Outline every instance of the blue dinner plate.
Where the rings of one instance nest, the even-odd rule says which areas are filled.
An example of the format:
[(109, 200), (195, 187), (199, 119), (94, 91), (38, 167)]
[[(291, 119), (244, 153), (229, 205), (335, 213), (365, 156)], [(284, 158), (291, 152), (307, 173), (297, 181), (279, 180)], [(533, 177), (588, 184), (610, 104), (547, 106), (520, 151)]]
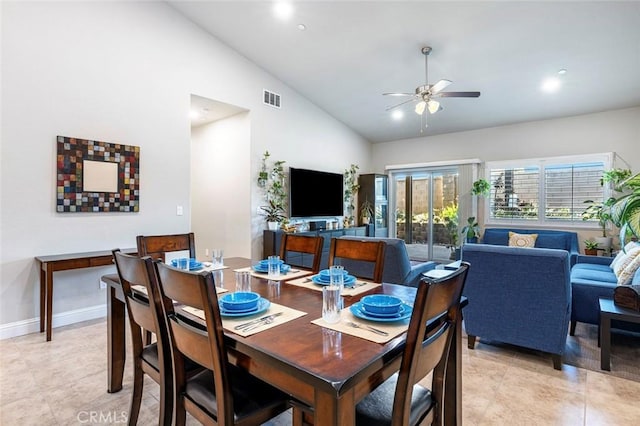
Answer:
[[(203, 268), (203, 263), (199, 262), (194, 259), (190, 259), (189, 264), (189, 269), (190, 271), (194, 271), (199, 270)], [(171, 265), (174, 267), (178, 267), (178, 259), (175, 259), (171, 260)]]
[(401, 310), (394, 316), (383, 316), (385, 317), (375, 316), (371, 315), (364, 310), (362, 305), (360, 302), (356, 302), (356, 303), (350, 306), (349, 308), (353, 315), (359, 318), (371, 321), (382, 322), (392, 322), (404, 320), (410, 318), (413, 310), (412, 307), (406, 304), (401, 305)]
[(268, 309), (270, 305), (270, 301), (261, 297), (258, 301), (257, 306), (252, 309), (239, 311), (240, 310), (227, 310), (223, 308), (221, 303), (219, 302), (221, 316), (226, 317), (239, 317), (252, 315), (264, 312)]
[[(253, 268), (256, 272), (263, 273), (268, 273), (268, 266), (262, 266), (261, 264), (257, 264), (253, 266)], [(291, 266), (287, 264), (282, 264), (280, 265), (281, 273), (287, 273), (291, 268)]]
[(401, 316), (403, 315), (406, 308), (405, 309), (405, 304), (400, 305), (398, 311), (392, 313), (388, 313), (370, 312), (370, 310), (367, 310), (366, 306), (360, 302), (361, 305), (360, 310), (367, 315), (374, 317), (378, 317), (382, 318), (387, 317), (389, 318), (394, 317)]
[[(323, 285), (325, 286), (330, 285), (330, 280), (323, 277), (319, 275), (316, 275), (311, 277), (312, 282), (319, 285)], [(344, 285), (348, 287), (356, 282), (356, 277), (351, 275), (346, 275), (344, 278)]]

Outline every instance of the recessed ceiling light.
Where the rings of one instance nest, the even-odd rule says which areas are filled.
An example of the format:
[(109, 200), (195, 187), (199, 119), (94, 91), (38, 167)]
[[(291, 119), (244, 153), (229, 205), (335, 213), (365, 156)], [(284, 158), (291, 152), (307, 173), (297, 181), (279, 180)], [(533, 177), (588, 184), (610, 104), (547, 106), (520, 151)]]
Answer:
[(541, 85), (541, 89), (545, 92), (550, 93), (556, 92), (560, 87), (561, 83), (559, 79), (555, 77), (551, 77), (544, 80)]
[(395, 110), (391, 115), (393, 119), (397, 121), (402, 120), (402, 119), (404, 116), (404, 114), (402, 110)]
[(192, 110), (191, 110), (189, 114), (190, 119), (195, 120), (199, 118), (200, 118), (200, 113), (198, 111)]
[(289, 19), (293, 13), (293, 7), (291, 3), (286, 1), (277, 1), (273, 7), (274, 14), (279, 18), (285, 20)]
[(560, 69), (558, 72), (559, 75), (565, 75), (567, 72), (567, 70), (565, 69)]
[(306, 30), (306, 26), (303, 24), (298, 24), (297, 28), (302, 31)]

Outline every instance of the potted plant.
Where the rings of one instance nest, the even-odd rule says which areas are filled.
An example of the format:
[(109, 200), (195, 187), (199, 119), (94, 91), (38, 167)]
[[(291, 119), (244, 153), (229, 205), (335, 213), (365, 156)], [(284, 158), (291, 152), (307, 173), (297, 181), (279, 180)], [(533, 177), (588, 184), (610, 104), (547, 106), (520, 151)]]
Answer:
[(285, 161), (275, 161), (269, 170), (267, 162), (270, 156), (270, 152), (266, 151), (263, 155), (261, 169), (259, 173), (257, 182), (259, 187), (264, 191), (264, 198), (267, 205), (259, 207), (263, 210), (268, 226), (268, 230), (277, 230), (281, 221), (285, 218), (287, 195), (285, 183), (286, 179), (284, 168)]
[(354, 199), (360, 187), (358, 183), (357, 175), (359, 167), (355, 164), (351, 164), (350, 168), (344, 171), (344, 199), (346, 207), (346, 214), (344, 220), (344, 228), (348, 227), (352, 225), (354, 221), (353, 212), (355, 208), (354, 203)]
[(261, 208), (264, 212), (265, 219), (266, 219), (269, 230), (277, 230), (281, 221), (282, 221), (286, 218), (282, 206), (278, 205), (274, 200), (270, 200), (268, 206), (261, 206)]
[(472, 184), (472, 194), (475, 195), (484, 196), (488, 196), (490, 193), (491, 187), (489, 182), (485, 179), (482, 178), (477, 180)]
[(461, 231), (461, 234), (465, 236), (464, 241), (468, 243), (477, 243), (478, 239), (480, 235), (480, 228), (478, 223), (474, 217), (469, 217), (467, 220), (467, 225), (464, 226)]
[(585, 250), (584, 250), (586, 255), (597, 255), (598, 244), (596, 241), (592, 240), (585, 240)]
[(614, 224), (620, 228), (620, 241), (621, 247), (624, 247), (627, 238), (630, 234), (632, 238), (640, 238), (640, 172), (620, 182), (618, 186), (620, 192), (624, 191), (625, 193), (617, 198), (609, 200), (612, 220)]
[(361, 223), (365, 225), (368, 225), (373, 217), (374, 217), (374, 212), (373, 205), (367, 200), (369, 199), (365, 199), (365, 201), (361, 204), (360, 209), (360, 213)]
[[(618, 226), (613, 219), (612, 214), (612, 207), (617, 201), (614, 196), (603, 202), (597, 202), (593, 200), (584, 201), (589, 205), (582, 214), (582, 220), (590, 220), (597, 219), (602, 233), (602, 237), (596, 237), (595, 240), (599, 245), (599, 247), (607, 251), (610, 250), (612, 243), (612, 238), (607, 236), (607, 223), (613, 223)], [(621, 169), (617, 168), (608, 171), (604, 171), (600, 181), (601, 185), (610, 184), (614, 192), (622, 192), (626, 189), (624, 183), (631, 175), (631, 171), (627, 169)], [(621, 242), (625, 241), (621, 238)]]

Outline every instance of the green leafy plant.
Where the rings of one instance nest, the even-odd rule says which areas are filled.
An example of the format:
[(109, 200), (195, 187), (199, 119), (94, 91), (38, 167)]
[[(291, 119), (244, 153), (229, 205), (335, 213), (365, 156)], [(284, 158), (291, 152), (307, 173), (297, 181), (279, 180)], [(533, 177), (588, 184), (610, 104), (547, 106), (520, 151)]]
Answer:
[(457, 246), (458, 240), (458, 208), (457, 204), (452, 204), (447, 206), (442, 209), (441, 215), (444, 221), (445, 227), (447, 230), (451, 247)]
[[(586, 200), (585, 203), (589, 204), (582, 214), (582, 220), (586, 221), (589, 220), (597, 219), (602, 233), (602, 237), (606, 237), (606, 228), (608, 223), (612, 223), (618, 227), (621, 227), (621, 220), (614, 219), (613, 214), (613, 207), (621, 199), (632, 194), (628, 194), (621, 198), (611, 197), (604, 202), (600, 202), (593, 200)], [(611, 184), (613, 191), (618, 192), (623, 192), (628, 188), (632, 188), (633, 184), (629, 185), (627, 182), (631, 176), (631, 171), (627, 169), (621, 169), (617, 168), (608, 171), (604, 171), (600, 181), (602, 185)], [(625, 240), (621, 238), (621, 244)]]
[(347, 210), (344, 221), (345, 225), (349, 226), (353, 224), (354, 218), (353, 213), (355, 208), (354, 203), (354, 199), (360, 187), (358, 183), (358, 171), (359, 167), (352, 163), (349, 168), (344, 171), (344, 200), (346, 204)]
[(365, 199), (365, 200), (360, 206), (360, 217), (362, 221), (368, 223), (374, 216), (374, 210), (373, 205), (367, 200), (369, 199)]
[(264, 192), (264, 198), (267, 205), (259, 207), (264, 211), (264, 216), (268, 222), (280, 222), (285, 218), (287, 195), (286, 184), (286, 175), (284, 169), (285, 161), (275, 161), (269, 168), (267, 161), (270, 157), (270, 153), (266, 150), (263, 155), (261, 169), (257, 180), (258, 185)]
[(593, 250), (598, 248), (598, 244), (596, 241), (590, 240), (585, 240), (585, 249), (589, 250)]
[(640, 238), (640, 172), (630, 177), (619, 183), (618, 188), (625, 193), (617, 198), (608, 200), (612, 220), (615, 225), (620, 228), (620, 245), (624, 247), (629, 232), (634, 238)]
[(272, 199), (267, 206), (262, 206), (260, 207), (264, 212), (265, 219), (269, 222), (280, 222), (287, 218), (284, 214), (284, 211), (281, 206), (277, 205)]
[(486, 196), (490, 194), (491, 187), (490, 183), (486, 180), (482, 178), (477, 180), (472, 184), (472, 191), (471, 191), (473, 195)]
[(469, 217), (467, 220), (467, 225), (464, 226), (461, 231), (461, 234), (464, 235), (467, 242), (471, 241), (475, 238), (479, 238), (480, 227), (475, 217)]

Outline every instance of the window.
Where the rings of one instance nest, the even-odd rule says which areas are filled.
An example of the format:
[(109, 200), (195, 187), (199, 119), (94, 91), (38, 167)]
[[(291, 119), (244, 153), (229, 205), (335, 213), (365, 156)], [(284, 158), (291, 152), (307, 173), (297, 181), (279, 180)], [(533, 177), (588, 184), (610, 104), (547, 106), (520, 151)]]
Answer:
[(582, 213), (586, 207), (585, 200), (603, 200), (607, 195), (600, 182), (604, 170), (611, 168), (612, 154), (596, 154), (578, 157), (563, 157), (494, 162), (488, 162), (486, 166), (486, 175), (492, 187), (490, 196), (486, 206), (485, 216), (490, 223), (527, 223), (536, 222), (540, 225), (560, 224), (564, 227), (583, 226)]

